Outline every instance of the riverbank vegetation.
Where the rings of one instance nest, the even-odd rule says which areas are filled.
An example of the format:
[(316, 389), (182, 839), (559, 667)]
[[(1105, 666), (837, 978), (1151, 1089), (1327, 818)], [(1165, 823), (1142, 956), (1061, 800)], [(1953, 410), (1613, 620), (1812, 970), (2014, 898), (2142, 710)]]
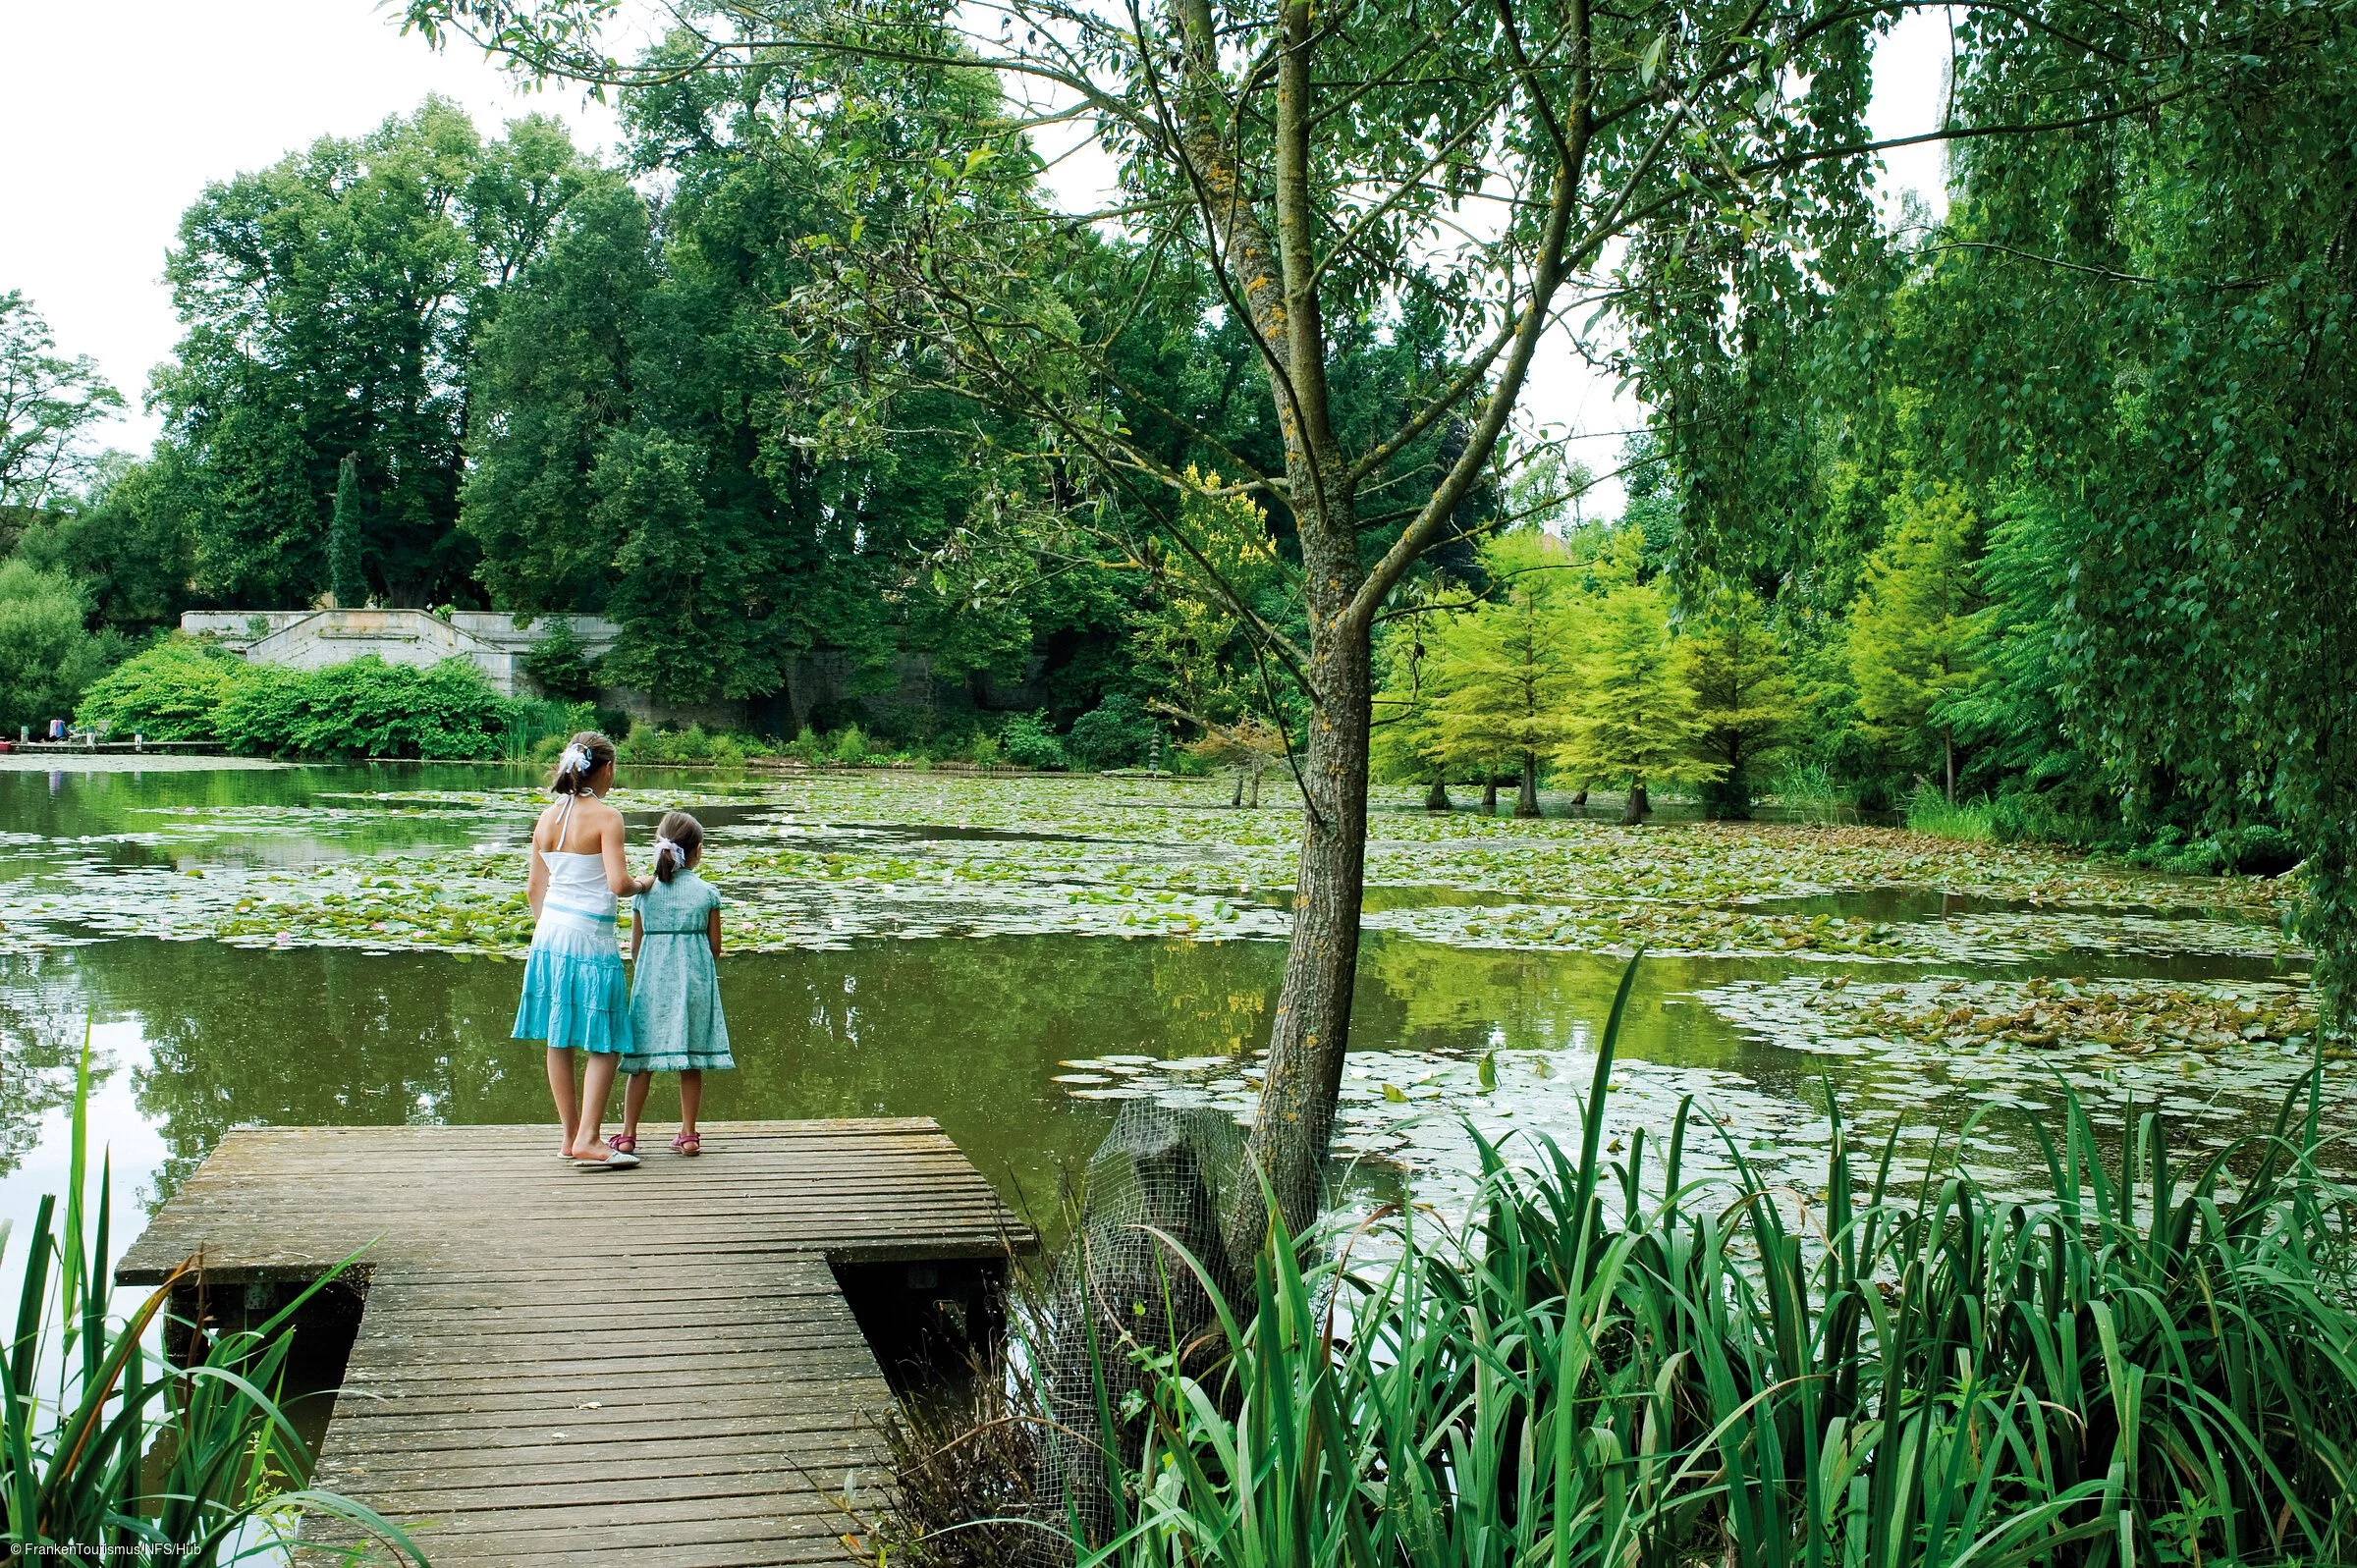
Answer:
[(1058, 1443), (1036, 1345), (1013, 1358), (1026, 1373), (991, 1388), (987, 1427), (900, 1445), (916, 1485), (883, 1538), (922, 1561), (967, 1562), (973, 1521), (1023, 1515), (1035, 1530), (1073, 1531), (1076, 1561), (1105, 1564), (1690, 1563), (2076, 1564), (2343, 1561), (2357, 1519), (2349, 1469), (2357, 1339), (2345, 1217), (2354, 1193), (2322, 1173), (2315, 1079), (2285, 1100), (2272, 1127), (2192, 1161), (2172, 1154), (2172, 1127), (2146, 1111), (2110, 1151), (2074, 1098), (2056, 1121), (2029, 1194), (1992, 1191), (1964, 1162), (1969, 1126), (1916, 1174), (1894, 1175), (1888, 1147), (1853, 1145), (1837, 1118), (1813, 1184), (1756, 1172), (1736, 1132), (1686, 1099), (1663, 1139), (1606, 1133), (1632, 965), (1597, 1052), (1583, 1110), (1569, 1142), (1479, 1143), (1481, 1174), (1465, 1210), (1384, 1207), (1323, 1227), (1301, 1247), (1276, 1222), (1242, 1280), (1162, 1232), (1153, 1247), (1164, 1277), (1216, 1303), (1216, 1327), (1192, 1344), (1153, 1337), (1166, 1316), (1114, 1297), (1091, 1306), (1095, 1398), (1083, 1441)]
[(87, 1199), (87, 1047), (78, 1068), (65, 1194), (41, 1197), (28, 1232), (16, 1238), (0, 1225), (1, 1257), (19, 1270), (15, 1325), (0, 1353), (0, 1546), (10, 1558), (83, 1557), (159, 1558), (208, 1568), (239, 1562), (281, 1560), (305, 1515), (342, 1520), (401, 1562), (426, 1562), (401, 1530), (350, 1498), (306, 1487), (311, 1456), (278, 1399), (300, 1310), (336, 1277), (332, 1272), (257, 1327), (202, 1335), (198, 1354), (187, 1367), (160, 1363), (149, 1340), (170, 1316), (172, 1298), (196, 1261), (140, 1300), (125, 1319), (112, 1317), (112, 1166), (101, 1158), (95, 1207)]

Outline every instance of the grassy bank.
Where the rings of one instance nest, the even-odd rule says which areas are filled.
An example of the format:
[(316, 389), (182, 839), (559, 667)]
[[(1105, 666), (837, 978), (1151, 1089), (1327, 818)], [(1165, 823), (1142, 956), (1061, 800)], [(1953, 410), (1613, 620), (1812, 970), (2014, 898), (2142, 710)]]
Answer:
[[(1581, 1146), (1528, 1148), (1537, 1168), (1517, 1168), (1487, 1145), (1480, 1198), (1459, 1225), (1393, 1210), (1305, 1250), (1272, 1234), (1245, 1297), (1223, 1308), (1212, 1364), (1175, 1344), (1107, 1346), (1144, 1361), (1144, 1398), (1102, 1407), (1099, 1453), (1115, 1455), (1113, 1525), (1075, 1546), (1081, 1563), (1274, 1568), (1278, 1565), (1703, 1564), (1742, 1568), (2347, 1561), (2357, 1541), (2357, 1321), (2344, 1224), (2354, 1192), (2320, 1176), (2312, 1100), (2290, 1103), (2272, 1131), (2180, 1171), (2158, 1116), (2134, 1118), (2123, 1149), (2108, 1154), (2076, 1102), (2047, 1136), (2047, 1196), (2026, 1205), (1988, 1193), (1957, 1159), (1903, 1191), (1886, 1177), (1891, 1154), (1833, 1140), (1819, 1192), (1774, 1188), (1742, 1167), (1730, 1180), (1689, 1184), (1682, 1168), (1690, 1140), (1724, 1135), (1687, 1105), (1664, 1148), (1603, 1141), (1625, 982), (1596, 1063)], [(1168, 1269), (1212, 1275), (1174, 1252)], [(1034, 1517), (1061, 1524), (1052, 1493)]]

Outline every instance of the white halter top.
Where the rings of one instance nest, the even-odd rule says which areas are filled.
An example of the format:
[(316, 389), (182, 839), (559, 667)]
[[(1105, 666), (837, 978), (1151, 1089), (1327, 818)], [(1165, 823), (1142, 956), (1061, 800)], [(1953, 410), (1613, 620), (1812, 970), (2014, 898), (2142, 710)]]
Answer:
[(607, 882), (602, 854), (565, 851), (563, 847), (570, 831), (570, 815), (577, 796), (568, 795), (562, 808), (558, 848), (551, 850), (537, 850), (549, 873), (542, 908), (592, 918), (611, 919), (616, 911), (616, 898)]

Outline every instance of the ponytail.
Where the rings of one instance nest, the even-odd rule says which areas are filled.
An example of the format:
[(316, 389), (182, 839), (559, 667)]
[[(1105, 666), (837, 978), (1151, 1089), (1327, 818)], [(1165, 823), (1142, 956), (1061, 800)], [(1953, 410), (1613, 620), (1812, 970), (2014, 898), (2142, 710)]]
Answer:
[(602, 768), (612, 765), (616, 759), (615, 746), (604, 734), (593, 731), (584, 731), (574, 735), (560, 757), (549, 786), (551, 794), (568, 795), (586, 792), (589, 779)]
[(654, 868), (656, 877), (665, 885), (670, 884), (677, 873), (685, 869), (701, 850), (704, 833), (699, 822), (686, 812), (675, 811), (666, 814), (656, 831)]

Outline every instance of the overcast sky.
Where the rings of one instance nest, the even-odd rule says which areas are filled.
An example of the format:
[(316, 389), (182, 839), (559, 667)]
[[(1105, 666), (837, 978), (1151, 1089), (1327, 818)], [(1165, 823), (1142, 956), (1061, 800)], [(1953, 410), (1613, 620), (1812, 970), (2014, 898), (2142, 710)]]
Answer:
[[(322, 135), (356, 135), (435, 91), (466, 106), (485, 132), (531, 108), (563, 117), (585, 147), (612, 147), (613, 115), (573, 90), (521, 94), (506, 76), (469, 49), (432, 53), (419, 38), (403, 36), (372, 0), (116, 0), (102, 8), (41, 0), (0, 0), (0, 143), (13, 153), (0, 180), (0, 290), (21, 289), (49, 323), (64, 354), (91, 354), (133, 406), (103, 439), (143, 451), (157, 426), (139, 407), (151, 366), (169, 357), (180, 331), (161, 271), (180, 214), (209, 182), (266, 166)], [(1941, 15), (1911, 13), (1877, 55), (1873, 131), (1885, 137), (1931, 130), (1937, 125), (1949, 40)], [(1579, 455), (1605, 469), (1639, 410), (1603, 379), (1562, 351), (1542, 357), (1524, 406), (1536, 422), (1588, 436)], [(1941, 207), (1942, 151), (1910, 148), (1893, 161), (1885, 194), (1912, 188)], [(1617, 486), (1600, 492), (1591, 511), (1617, 512)], [(1067, 179), (1089, 179), (1083, 163), (1060, 170)]]

